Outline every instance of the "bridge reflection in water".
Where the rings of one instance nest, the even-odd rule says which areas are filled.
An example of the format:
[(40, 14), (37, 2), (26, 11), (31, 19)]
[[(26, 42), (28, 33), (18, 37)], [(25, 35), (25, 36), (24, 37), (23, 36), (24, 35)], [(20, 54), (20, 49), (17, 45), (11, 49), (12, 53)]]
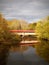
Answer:
[(30, 46), (34, 45), (38, 43), (38, 41), (22, 41), (21, 40), (20, 45), (24, 46), (22, 45), (26, 46), (26, 45)]

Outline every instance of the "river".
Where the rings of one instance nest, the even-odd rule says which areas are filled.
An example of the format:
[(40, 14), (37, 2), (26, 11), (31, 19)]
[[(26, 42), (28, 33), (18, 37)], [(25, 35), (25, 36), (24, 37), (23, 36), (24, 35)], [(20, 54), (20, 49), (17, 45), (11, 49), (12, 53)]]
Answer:
[(30, 46), (31, 47), (27, 47), (29, 48), (23, 52), (17, 51), (13, 51), (9, 52), (8, 60), (7, 65), (49, 65), (48, 63), (41, 58), (36, 54), (36, 49)]

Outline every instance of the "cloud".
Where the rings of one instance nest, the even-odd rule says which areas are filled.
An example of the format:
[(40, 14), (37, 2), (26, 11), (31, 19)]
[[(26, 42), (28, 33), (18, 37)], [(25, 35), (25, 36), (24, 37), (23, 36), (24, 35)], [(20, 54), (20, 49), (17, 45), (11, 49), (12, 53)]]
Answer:
[(35, 21), (49, 15), (49, 0), (4, 0), (0, 1), (0, 11), (4, 14), (5, 18), (9, 19), (13, 18), (22, 19), (29, 21)]

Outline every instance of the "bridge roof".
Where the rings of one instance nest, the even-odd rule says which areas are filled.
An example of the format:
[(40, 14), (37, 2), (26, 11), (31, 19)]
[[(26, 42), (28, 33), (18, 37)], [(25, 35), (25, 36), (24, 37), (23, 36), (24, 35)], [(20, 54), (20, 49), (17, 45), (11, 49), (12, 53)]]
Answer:
[(10, 32), (14, 32), (21, 33), (26, 33), (24, 32), (28, 33), (32, 33), (36, 31), (34, 30), (10, 30)]

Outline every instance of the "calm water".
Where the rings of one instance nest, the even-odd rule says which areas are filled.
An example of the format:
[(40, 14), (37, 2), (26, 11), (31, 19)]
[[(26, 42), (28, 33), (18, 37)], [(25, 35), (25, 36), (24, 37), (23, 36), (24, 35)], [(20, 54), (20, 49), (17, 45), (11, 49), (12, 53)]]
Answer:
[(10, 52), (9, 55), (7, 65), (49, 65), (48, 63), (38, 56), (37, 57), (35, 48), (31, 47), (29, 47), (26, 51), (22, 52), (16, 51), (18, 52)]

